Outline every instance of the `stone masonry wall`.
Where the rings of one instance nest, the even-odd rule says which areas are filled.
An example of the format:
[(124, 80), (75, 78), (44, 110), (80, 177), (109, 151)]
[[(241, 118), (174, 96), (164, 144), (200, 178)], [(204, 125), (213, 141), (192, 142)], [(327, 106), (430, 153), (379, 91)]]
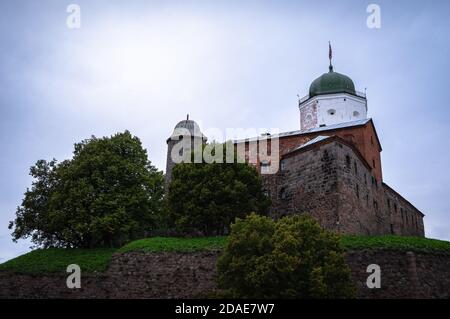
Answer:
[(424, 236), (423, 215), (412, 205), (401, 196), (385, 184), (378, 181), (373, 174), (373, 170), (354, 148), (336, 138), (327, 142), (318, 143), (295, 153), (289, 154), (282, 159), (282, 169), (279, 173), (271, 175), (262, 175), (264, 188), (272, 200), (270, 215), (275, 218), (290, 214), (307, 212), (317, 219), (322, 227), (342, 233), (351, 234), (376, 235), (390, 234), (416, 236)]
[(263, 175), (263, 183), (264, 187), (269, 194), (272, 200), (272, 205), (270, 211), (270, 215), (275, 218), (278, 218), (288, 214), (308, 212), (319, 221), (322, 227), (329, 229), (335, 229), (338, 222), (338, 211), (339, 207), (336, 205), (339, 201), (337, 187), (338, 180), (337, 180), (335, 156), (334, 152), (328, 152), (329, 147), (325, 146), (321, 151), (313, 150), (301, 154), (301, 156), (294, 156), (283, 159), (283, 163), (284, 169), (277, 174), (273, 175)]
[[(341, 225), (346, 225), (342, 230), (347, 233), (374, 235), (375, 234), (391, 234), (424, 237), (423, 214), (407, 201), (400, 195), (385, 184), (372, 177), (371, 170), (357, 155), (349, 146), (335, 142), (336, 148), (335, 152), (338, 170), (337, 169), (339, 182), (338, 186), (339, 198), (341, 203), (339, 213)], [(355, 227), (355, 224), (359, 224), (360, 230)]]
[[(194, 253), (150, 253), (136, 252), (114, 255), (109, 268), (105, 273), (94, 275), (82, 275), (81, 289), (67, 289), (65, 274), (51, 275), (23, 275), (0, 271), (0, 298), (160, 298), (194, 298), (207, 296), (215, 290), (216, 262), (221, 251), (206, 251)], [(450, 298), (450, 252), (435, 253), (425, 252), (412, 252), (389, 250), (359, 250), (347, 252), (346, 258), (356, 285), (359, 298)], [(366, 270), (369, 264), (378, 264), (381, 268), (381, 289), (369, 289), (366, 285), (368, 274)]]

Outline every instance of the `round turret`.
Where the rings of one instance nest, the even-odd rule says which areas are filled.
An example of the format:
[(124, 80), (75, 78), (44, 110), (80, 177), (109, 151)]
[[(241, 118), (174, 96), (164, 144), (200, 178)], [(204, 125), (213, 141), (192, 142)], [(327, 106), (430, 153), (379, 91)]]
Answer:
[(177, 123), (171, 135), (167, 140), (168, 150), (167, 150), (166, 173), (166, 190), (168, 189), (168, 185), (170, 184), (173, 167), (180, 162), (185, 162), (190, 160), (192, 151), (200, 149), (201, 151), (201, 146), (206, 143), (207, 139), (202, 133), (198, 124), (194, 121), (189, 119), (189, 114), (187, 118)]

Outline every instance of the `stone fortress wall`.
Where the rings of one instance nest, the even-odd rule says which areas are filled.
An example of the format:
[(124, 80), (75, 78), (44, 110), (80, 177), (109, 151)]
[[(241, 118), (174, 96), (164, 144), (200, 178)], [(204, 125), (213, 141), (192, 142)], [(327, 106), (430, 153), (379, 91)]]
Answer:
[[(109, 267), (105, 273), (93, 274), (81, 274), (81, 289), (68, 289), (66, 285), (67, 273), (38, 275), (16, 274), (0, 270), (0, 299), (19, 298), (179, 298), (198, 298), (211, 296), (217, 288), (215, 283), (216, 263), (221, 251), (205, 251), (203, 252), (179, 253), (174, 252), (156, 253), (133, 252), (114, 255)], [(450, 298), (450, 252), (418, 252), (399, 250), (370, 249), (347, 251), (346, 259), (351, 270), (351, 274), (357, 288), (357, 298)], [(373, 289), (367, 287), (366, 282), (369, 275), (366, 267), (371, 264), (378, 264), (381, 270), (381, 287)]]
[[(383, 182), (381, 167), (380, 146), (372, 121), (368, 120), (359, 125), (329, 130), (325, 129), (279, 137), (279, 158), (275, 161), (279, 168), (277, 174), (261, 174), (266, 193), (272, 200), (270, 214), (274, 219), (289, 214), (307, 212), (317, 219), (323, 227), (345, 234), (378, 235), (387, 234), (424, 237), (423, 214), (393, 189)], [(245, 142), (244, 154), (239, 154), (247, 160), (251, 157), (249, 153), (258, 149), (259, 140)], [(270, 139), (264, 143), (268, 146), (268, 154), (272, 153)], [(263, 171), (259, 159), (255, 165), (260, 172)], [(320, 141), (307, 145), (312, 141), (318, 137)], [(304, 148), (298, 146), (307, 144)]]
[(424, 237), (423, 215), (401, 196), (385, 184), (377, 181), (371, 174), (370, 168), (352, 146), (338, 138), (331, 140), (327, 139), (322, 143), (318, 143), (283, 158), (282, 170), (274, 175), (263, 175), (264, 186), (272, 200), (271, 214), (275, 219), (287, 214), (307, 212), (317, 219), (323, 227), (342, 233), (350, 234), (377, 235), (389, 234), (415, 236)]

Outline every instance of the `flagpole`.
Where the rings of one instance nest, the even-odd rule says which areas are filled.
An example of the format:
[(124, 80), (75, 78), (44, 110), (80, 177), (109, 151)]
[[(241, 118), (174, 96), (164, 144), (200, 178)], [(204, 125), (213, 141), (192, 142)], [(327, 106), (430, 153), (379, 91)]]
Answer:
[(329, 42), (329, 63), (330, 61), (329, 67), (329, 71), (331, 72), (333, 71), (332, 60), (332, 50), (330, 40)]

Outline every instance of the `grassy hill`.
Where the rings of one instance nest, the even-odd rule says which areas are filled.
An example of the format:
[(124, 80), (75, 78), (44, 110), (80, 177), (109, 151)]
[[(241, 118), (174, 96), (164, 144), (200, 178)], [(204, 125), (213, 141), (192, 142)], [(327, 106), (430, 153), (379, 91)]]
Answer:
[[(23, 273), (30, 273), (34, 274), (45, 273), (65, 273), (66, 267), (70, 264), (78, 264), (84, 273), (92, 273), (105, 271), (111, 259), (113, 253), (124, 253), (134, 251), (157, 252), (189, 252), (216, 249), (220, 249), (225, 246), (227, 238), (223, 237), (184, 238), (164, 237), (154, 237), (134, 241), (118, 249), (64, 249), (60, 248), (38, 249), (8, 261), (0, 265), (0, 271), (5, 270)], [(424, 251), (445, 251), (450, 253), (450, 242), (432, 239), (412, 237), (388, 236), (342, 236), (341, 240), (344, 247), (351, 250), (364, 249), (373, 249), (377, 248)]]

